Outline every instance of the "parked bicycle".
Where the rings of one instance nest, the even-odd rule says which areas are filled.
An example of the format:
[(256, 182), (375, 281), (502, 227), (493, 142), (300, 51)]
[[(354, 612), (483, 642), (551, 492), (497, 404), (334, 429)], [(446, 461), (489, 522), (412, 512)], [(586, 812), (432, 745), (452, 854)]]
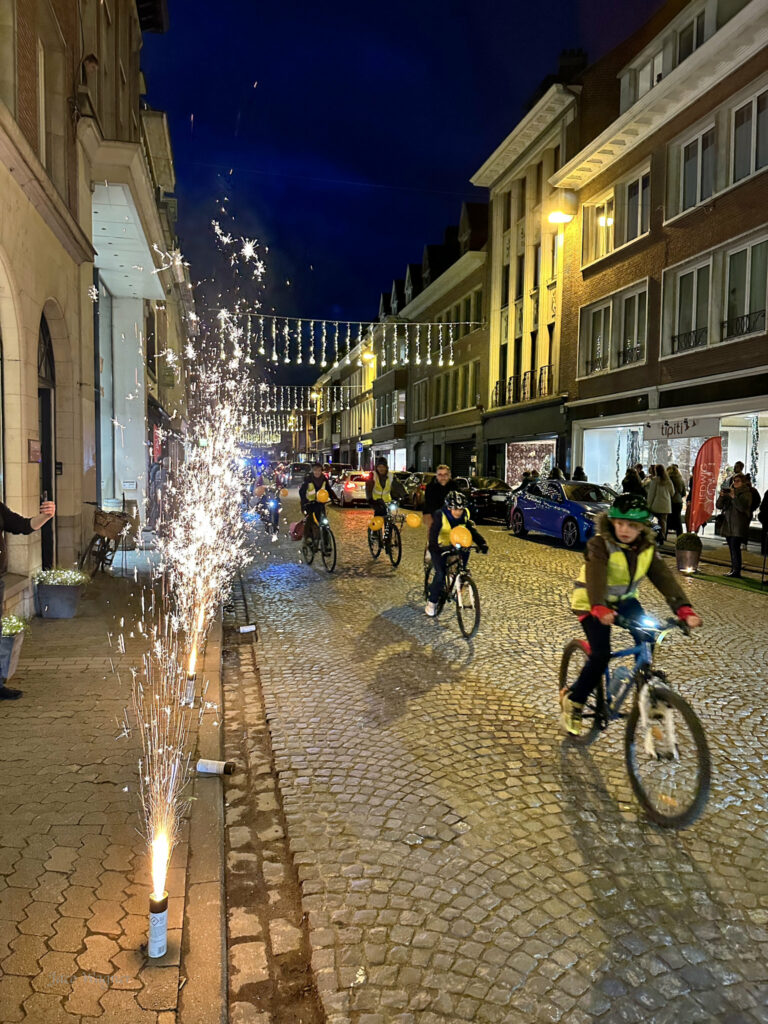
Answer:
[(129, 529), (132, 519), (128, 513), (117, 511), (109, 511), (96, 507), (94, 511), (93, 535), (88, 545), (80, 557), (77, 567), (93, 576), (99, 571), (111, 566), (118, 550), (121, 538)]
[[(568, 736), (570, 742), (585, 745), (594, 742), (613, 720), (623, 716), (622, 707), (631, 693), (635, 698), (627, 718), (624, 747), (627, 770), (633, 791), (650, 819), (660, 826), (675, 828), (685, 827), (697, 819), (707, 802), (711, 778), (711, 759), (705, 734), (699, 719), (688, 703), (672, 689), (665, 674), (653, 664), (655, 647), (675, 628), (690, 635), (689, 627), (678, 619), (669, 619), (662, 625), (646, 619), (639, 623), (618, 617), (615, 624), (633, 633), (634, 646), (611, 652), (610, 659), (634, 658), (633, 668), (624, 665), (606, 669), (604, 676), (585, 704), (582, 716), (584, 727), (581, 737)], [(575, 682), (589, 654), (587, 640), (573, 639), (565, 645), (561, 663), (558, 693)]]
[[(458, 544), (455, 549), (445, 556), (445, 579), (443, 591), (438, 599), (436, 615), (439, 616), (447, 604), (452, 602), (455, 606), (460, 631), (465, 638), (470, 639), (476, 634), (480, 623), (481, 609), (478, 588), (471, 575), (468, 565), (464, 565)], [(424, 591), (425, 599), (429, 600), (430, 585), (434, 568), (431, 559), (425, 566)], [(477, 546), (471, 545), (468, 550), (478, 550)]]
[(385, 516), (374, 516), (368, 528), (368, 544), (371, 554), (374, 559), (378, 558), (382, 550), (386, 552), (393, 567), (397, 567), (401, 561), (402, 553), (402, 547), (401, 528), (405, 520), (405, 515), (399, 511), (399, 506), (395, 501), (387, 504)]
[(302, 555), (306, 565), (311, 565), (317, 552), (319, 551), (325, 568), (329, 573), (333, 571), (336, 564), (337, 554), (336, 541), (326, 513), (322, 512), (319, 519), (314, 512), (312, 516), (317, 527), (314, 538), (309, 537), (308, 532), (305, 527), (302, 545)]

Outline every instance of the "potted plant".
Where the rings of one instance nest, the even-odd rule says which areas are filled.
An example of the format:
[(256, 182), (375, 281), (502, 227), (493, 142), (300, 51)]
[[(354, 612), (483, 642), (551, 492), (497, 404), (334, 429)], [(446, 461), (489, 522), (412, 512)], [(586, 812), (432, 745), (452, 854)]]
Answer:
[(702, 541), (696, 533), (687, 532), (679, 535), (676, 541), (676, 558), (678, 571), (687, 573), (697, 572), (702, 549)]
[(27, 621), (15, 615), (2, 616), (2, 634), (0, 638), (0, 679), (6, 680), (12, 677), (17, 669), (21, 648), (25, 634), (28, 629)]
[(35, 605), (37, 614), (45, 618), (71, 618), (75, 615), (86, 584), (90, 582), (89, 574), (76, 569), (55, 568), (47, 570), (40, 570), (34, 577), (35, 585)]

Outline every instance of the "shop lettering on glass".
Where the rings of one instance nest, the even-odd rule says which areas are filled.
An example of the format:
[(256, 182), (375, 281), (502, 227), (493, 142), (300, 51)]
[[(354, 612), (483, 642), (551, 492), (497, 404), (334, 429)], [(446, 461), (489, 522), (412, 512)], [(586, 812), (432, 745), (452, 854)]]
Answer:
[(720, 428), (719, 419), (711, 417), (705, 418), (686, 418), (681, 419), (657, 421), (644, 424), (643, 440), (667, 440), (689, 438), (693, 437), (704, 438), (718, 435)]

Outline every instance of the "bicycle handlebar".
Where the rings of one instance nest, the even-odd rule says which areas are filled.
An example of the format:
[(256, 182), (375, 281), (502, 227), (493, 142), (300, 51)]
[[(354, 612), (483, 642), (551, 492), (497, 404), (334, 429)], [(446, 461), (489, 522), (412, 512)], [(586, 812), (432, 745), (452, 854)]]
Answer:
[(650, 620), (646, 623), (640, 622), (625, 618), (617, 613), (614, 624), (629, 631), (653, 633), (658, 637), (672, 629), (679, 629), (685, 636), (690, 636), (691, 630), (686, 622), (676, 617), (669, 617), (663, 624)]

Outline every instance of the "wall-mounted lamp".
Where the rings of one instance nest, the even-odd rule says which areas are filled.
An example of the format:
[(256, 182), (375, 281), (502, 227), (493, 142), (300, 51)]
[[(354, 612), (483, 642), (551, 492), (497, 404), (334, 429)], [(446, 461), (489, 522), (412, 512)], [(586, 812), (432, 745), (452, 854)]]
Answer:
[(577, 199), (576, 194), (572, 191), (564, 189), (557, 189), (551, 198), (550, 203), (550, 212), (548, 216), (548, 222), (552, 224), (565, 224), (570, 222), (575, 216), (577, 209)]

